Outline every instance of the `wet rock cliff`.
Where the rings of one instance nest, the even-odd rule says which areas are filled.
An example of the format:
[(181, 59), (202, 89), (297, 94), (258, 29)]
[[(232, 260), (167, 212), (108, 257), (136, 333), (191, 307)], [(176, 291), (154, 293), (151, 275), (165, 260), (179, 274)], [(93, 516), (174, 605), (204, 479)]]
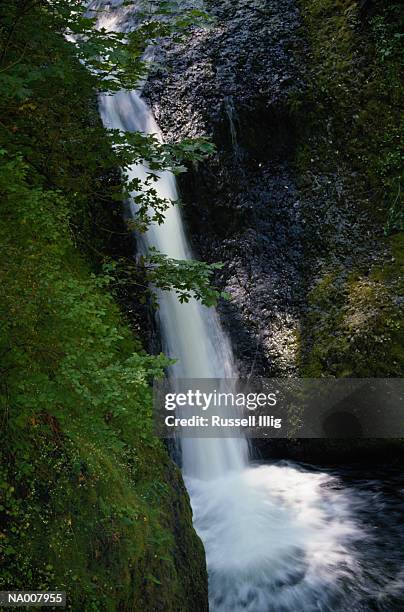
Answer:
[[(215, 280), (221, 289), (231, 293), (231, 300), (219, 306), (222, 323), (230, 335), (241, 376), (397, 376), (400, 368), (396, 331), (400, 317), (396, 265), (402, 253), (400, 238), (386, 239), (384, 222), (372, 197), (365, 170), (354, 163), (360, 153), (351, 152), (338, 125), (352, 126), (353, 135), (360, 101), (355, 96), (359, 80), (376, 65), (375, 57), (367, 55), (371, 27), (357, 5), (348, 13), (340, 7), (318, 9), (318, 15), (309, 1), (276, 0), (272, 3), (214, 0), (204, 4), (213, 21), (206, 29), (195, 28), (193, 35), (182, 43), (163, 41), (155, 59), (156, 65), (143, 90), (167, 139), (175, 142), (183, 137), (209, 135), (216, 146), (216, 154), (184, 175), (179, 182), (184, 212), (196, 257), (225, 264)], [(350, 65), (351, 81), (343, 82), (344, 93), (353, 100), (349, 112), (340, 100), (339, 77), (316, 45), (326, 44), (331, 34), (335, 35), (335, 64)], [(362, 126), (358, 138), (363, 153), (371, 139)], [(313, 453), (292, 450), (289, 443), (281, 450), (309, 460)], [(354, 40), (348, 52), (338, 39), (349, 36)], [(330, 95), (318, 74), (335, 85)]]

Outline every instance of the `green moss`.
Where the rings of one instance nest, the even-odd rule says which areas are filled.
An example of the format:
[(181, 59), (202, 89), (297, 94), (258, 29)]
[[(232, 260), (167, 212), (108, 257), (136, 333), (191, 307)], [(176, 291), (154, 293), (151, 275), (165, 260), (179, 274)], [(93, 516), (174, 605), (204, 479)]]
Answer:
[[(6, 521), (2, 534), (4, 559), (2, 581), (3, 588), (63, 589), (67, 591), (69, 610), (142, 610), (147, 609), (188, 610), (193, 597), (192, 589), (204, 593), (205, 574), (201, 569), (202, 546), (192, 531), (190, 512), (179, 475), (170, 463), (163, 449), (154, 449), (146, 461), (147, 452), (140, 452), (144, 469), (141, 478), (135, 476), (139, 466), (129, 450), (119, 453), (100, 452), (105, 442), (89, 432), (85, 432), (85, 443), (67, 435), (63, 443), (39, 424), (29, 433), (35, 444), (31, 454), (28, 444), (25, 451), (33, 471), (9, 485), (10, 476), (2, 473), (3, 511)], [(175, 527), (181, 532), (181, 542), (175, 541)], [(185, 560), (183, 549), (188, 549), (189, 557)], [(13, 464), (21, 471), (21, 463)]]
[(336, 376), (367, 377), (400, 376), (403, 360), (403, 323), (402, 310), (395, 304), (394, 297), (395, 293), (379, 279), (357, 273), (334, 272), (326, 275), (314, 285), (308, 296), (308, 308), (302, 329), (301, 346), (301, 364), (303, 375), (310, 377), (319, 377), (327, 373)]
[(389, 237), (388, 242), (391, 253), (391, 259), (382, 266), (375, 267), (372, 271), (372, 278), (383, 282), (394, 283), (398, 283), (401, 287), (403, 282), (402, 274), (404, 267), (404, 234), (400, 233)]
[(308, 94), (301, 106), (302, 144), (297, 153), (297, 163), (301, 172), (310, 169), (313, 158), (319, 169), (334, 171), (344, 165), (360, 174), (355, 177), (355, 187), (358, 193), (366, 194), (370, 212), (384, 223), (388, 232), (404, 228), (402, 184), (402, 144), (403, 120), (401, 111), (404, 91), (402, 73), (403, 52), (401, 42), (404, 14), (400, 3), (378, 2), (374, 14), (367, 16), (361, 15), (358, 2), (350, 0), (300, 0), (305, 32), (309, 40), (311, 74)]
[(370, 219), (379, 236), (385, 233), (376, 263), (371, 267), (355, 254), (355, 244), (350, 245), (343, 238), (336, 252), (333, 236), (339, 229), (330, 225), (324, 238), (323, 254), (316, 263), (321, 270), (316, 280), (308, 278), (307, 310), (303, 318), (299, 335), (300, 363), (304, 376), (401, 376), (403, 360), (402, 309), (399, 297), (402, 293), (403, 246), (402, 221), (402, 147), (399, 135), (402, 131), (401, 109), (403, 100), (401, 29), (403, 14), (400, 4), (381, 1), (373, 4), (369, 15), (361, 12), (359, 2), (350, 0), (300, 0), (304, 29), (309, 45), (309, 89), (300, 99), (290, 101), (300, 118), (301, 129), (296, 154), (296, 169), (299, 182), (310, 198), (318, 193), (313, 186), (312, 175), (324, 176), (324, 183), (332, 185), (336, 181), (343, 185), (339, 214), (344, 217), (345, 196), (349, 195), (349, 208)]

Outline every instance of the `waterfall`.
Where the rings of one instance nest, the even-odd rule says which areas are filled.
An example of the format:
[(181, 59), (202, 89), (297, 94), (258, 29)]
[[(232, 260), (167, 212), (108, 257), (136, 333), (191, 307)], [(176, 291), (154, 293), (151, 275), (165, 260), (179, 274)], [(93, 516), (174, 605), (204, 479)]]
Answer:
[[(177, 363), (170, 367), (170, 378), (203, 378), (230, 379), (236, 376), (232, 353), (228, 340), (222, 330), (215, 310), (204, 306), (193, 299), (186, 303), (180, 303), (174, 291), (169, 292), (159, 292), (158, 299), (159, 303), (158, 316), (164, 353), (168, 356), (177, 359)], [(241, 438), (205, 439), (194, 438), (182, 440), (182, 452), (183, 470), (185, 475), (204, 479), (216, 477), (230, 470), (240, 470), (246, 465), (248, 453), (247, 441)], [(137, 92), (120, 92), (113, 95), (101, 96), (100, 111), (105, 126), (125, 131), (137, 131), (155, 135), (162, 141), (161, 133), (150, 110)], [(175, 205), (166, 210), (164, 225), (153, 224), (138, 240), (141, 252), (145, 254), (150, 247), (154, 247), (171, 258), (186, 260), (193, 258), (185, 235), (179, 207)], [(178, 199), (175, 177), (168, 171), (160, 173), (156, 188), (160, 198), (174, 201)], [(145, 180), (149, 167), (137, 163), (131, 167), (128, 173), (130, 181), (135, 178)], [(132, 197), (130, 204), (132, 215), (136, 215), (136, 204)]]
[[(353, 550), (363, 533), (354, 520), (351, 509), (356, 504), (350, 493), (339, 491), (334, 476), (284, 462), (272, 465), (252, 465), (248, 463), (248, 447), (245, 438), (189, 438), (181, 440), (184, 480), (189, 492), (194, 515), (194, 525), (205, 546), (209, 578), (209, 603), (211, 612), (252, 612), (348, 609), (354, 601), (361, 601), (362, 578)], [(170, 378), (200, 378), (233, 379), (236, 375), (231, 348), (214, 309), (209, 309), (194, 300), (181, 305), (174, 292), (160, 292), (158, 315), (164, 353), (178, 361), (170, 369)], [(161, 133), (150, 110), (137, 91), (122, 91), (100, 97), (99, 108), (104, 125), (109, 128), (155, 134), (161, 141)], [(171, 258), (184, 260), (192, 258), (178, 206), (172, 206), (166, 211), (164, 224), (153, 224), (138, 240), (139, 250), (144, 253), (152, 246)], [(156, 187), (160, 198), (176, 201), (178, 197), (175, 178), (170, 172), (161, 172)], [(118, 26), (123, 31), (129, 28), (124, 13), (101, 15), (102, 25)], [(137, 163), (128, 172), (130, 178), (146, 179), (148, 167)], [(132, 197), (130, 204), (132, 214), (136, 215), (136, 204)]]
[[(354, 539), (357, 531), (349, 516), (347, 499), (323, 492), (323, 485), (333, 480), (324, 474), (308, 473), (290, 466), (248, 466), (248, 448), (245, 438), (186, 438), (181, 441), (184, 479), (189, 491), (194, 512), (194, 524), (205, 545), (210, 581), (210, 607), (216, 612), (267, 612), (275, 602), (286, 610), (300, 609), (302, 595), (307, 606), (314, 605), (319, 597), (325, 603), (331, 581), (334, 585), (352, 562), (349, 551), (343, 544), (346, 539)], [(164, 353), (178, 360), (169, 373), (172, 378), (203, 378), (230, 379), (236, 375), (231, 348), (214, 309), (205, 307), (194, 300), (181, 305), (174, 292), (160, 292), (158, 315)], [(137, 92), (122, 91), (111, 95), (103, 95), (100, 100), (100, 112), (105, 127), (154, 134), (161, 140), (161, 133), (150, 110)], [(153, 224), (138, 240), (140, 251), (145, 253), (152, 246), (172, 258), (191, 259), (191, 252), (186, 237), (179, 208), (175, 204), (166, 211), (164, 224)], [(160, 173), (156, 188), (160, 197), (176, 201), (178, 196), (175, 177), (168, 171)], [(130, 168), (129, 179), (145, 179), (148, 167), (137, 163)], [(133, 198), (130, 203), (132, 215), (136, 215), (136, 205)], [(276, 585), (284, 585), (276, 595)], [(301, 580), (301, 588), (295, 588)]]

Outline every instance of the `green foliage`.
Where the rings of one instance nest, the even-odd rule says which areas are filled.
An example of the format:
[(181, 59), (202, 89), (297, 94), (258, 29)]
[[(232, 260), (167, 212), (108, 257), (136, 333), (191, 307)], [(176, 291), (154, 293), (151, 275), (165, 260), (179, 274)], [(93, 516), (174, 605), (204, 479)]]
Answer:
[[(166, 609), (171, 612), (186, 609), (196, 587), (196, 598), (205, 590), (202, 546), (192, 530), (190, 512), (180, 479), (162, 444), (153, 436), (151, 380), (161, 375), (169, 362), (163, 355), (149, 356), (126, 324), (113, 297), (111, 274), (101, 272), (104, 242), (99, 233), (105, 219), (122, 213), (117, 205), (126, 195), (118, 172), (134, 162), (146, 159), (152, 175), (168, 168), (178, 173), (211, 149), (205, 141), (163, 146), (155, 138), (137, 134), (125, 135), (103, 129), (96, 115), (95, 91), (133, 85), (144, 69), (139, 57), (143, 48), (156, 33), (167, 32), (173, 24), (145, 22), (127, 44), (121, 35), (92, 31), (93, 21), (82, 17), (82, 2), (23, 0), (0, 3), (0, 197), (2, 214), (0, 221), (0, 353), (1, 357), (0, 412), (2, 431), (0, 489), (0, 589), (66, 589), (69, 609), (84, 611)], [(69, 29), (78, 37), (75, 45), (62, 35)], [(101, 80), (107, 71), (112, 76), (107, 85)], [(179, 545), (174, 534), (179, 528), (183, 538)], [(151, 195), (150, 204), (158, 208), (159, 200)], [(184, 550), (194, 552), (185, 563)], [(78, 59), (100, 72), (87, 70)], [(189, 24), (181, 24), (184, 33)]]
[[(31, 97), (40, 82), (61, 78), (68, 86), (72, 75), (70, 66), (66, 65), (64, 58), (66, 48), (73, 47), (76, 58), (85, 64), (92, 74), (93, 86), (101, 91), (110, 92), (126, 89), (136, 89), (139, 79), (147, 73), (147, 64), (142, 59), (145, 49), (159, 37), (170, 36), (178, 38), (185, 35), (190, 28), (198, 23), (205, 23), (208, 18), (204, 12), (192, 9), (179, 11), (177, 3), (159, 2), (147, 3), (149, 10), (138, 12), (138, 25), (133, 31), (124, 33), (94, 28), (97, 17), (112, 8), (95, 9), (93, 17), (86, 15), (87, 3), (82, 0), (42, 0), (38, 3), (34, 0), (10, 1), (2, 4), (0, 15), (2, 24), (2, 49), (1, 58), (3, 67), (0, 79), (0, 85), (12, 85), (7, 91), (7, 97), (23, 100)], [(31, 52), (44, 58), (44, 63), (36, 69), (32, 69)], [(60, 34), (51, 57), (46, 56), (51, 47), (47, 43), (56, 41), (55, 32)], [(23, 30), (24, 38), (20, 37)]]
[(171, 259), (151, 248), (150, 253), (147, 257), (143, 258), (143, 263), (146, 269), (146, 278), (152, 286), (161, 290), (175, 290), (180, 302), (188, 302), (192, 297), (200, 300), (207, 306), (214, 306), (219, 298), (229, 299), (229, 295), (211, 288), (210, 281), (216, 269), (220, 269), (223, 265), (219, 263), (207, 265), (197, 261), (188, 261)]
[[(69, 229), (69, 212), (67, 202), (59, 192), (29, 185), (27, 181), (28, 167), (19, 159), (6, 157), (3, 151), (0, 164), (0, 185), (3, 219), (0, 229), (2, 282), (0, 299), (2, 372), (1, 395), (3, 431), (3, 499), (1, 508), (4, 530), (2, 534), (3, 552), (6, 569), (2, 576), (4, 588), (49, 588), (53, 585), (68, 589), (71, 598), (84, 597), (98, 602), (96, 609), (114, 609), (130, 585), (126, 564), (137, 564), (149, 528), (158, 533), (163, 531), (158, 511), (142, 500), (143, 489), (156, 484), (161, 476), (156, 460), (166, 461), (162, 448), (152, 434), (150, 379), (160, 375), (169, 361), (164, 357), (147, 355), (120, 321), (119, 312), (110, 295), (104, 291), (108, 279), (91, 273), (75, 249)], [(105, 565), (108, 559), (122, 574), (122, 584), (111, 585)], [(165, 554), (170, 554), (171, 539), (164, 547)], [(92, 564), (91, 577), (86, 566)]]
[[(27, 0), (23, 2), (10, 1), (0, 5), (0, 87), (4, 94), (0, 103), (1, 124), (0, 144), (12, 154), (21, 154), (31, 169), (30, 181), (45, 181), (46, 185), (62, 190), (79, 212), (80, 220), (72, 215), (71, 226), (76, 228), (76, 240), (87, 240), (78, 227), (86, 219), (90, 223), (95, 200), (106, 204), (124, 201), (133, 194), (139, 210), (127, 229), (144, 232), (151, 223), (163, 223), (165, 211), (174, 203), (160, 197), (156, 189), (159, 173), (169, 170), (176, 174), (186, 171), (184, 164), (197, 163), (213, 151), (212, 145), (204, 138), (184, 141), (176, 144), (162, 144), (155, 135), (105, 130), (96, 119), (95, 104), (90, 102), (96, 91), (113, 92), (117, 90), (134, 88), (148, 66), (141, 59), (145, 48), (161, 35), (183, 36), (195, 22), (201, 22), (205, 17), (200, 11), (185, 11), (178, 15), (178, 6), (165, 3), (159, 8), (156, 2), (149, 11), (139, 14), (139, 25), (133, 32), (124, 34), (94, 29), (94, 18), (83, 17), (85, 6), (80, 0), (37, 3)], [(126, 180), (131, 164), (146, 163), (149, 169), (145, 180), (135, 179), (126, 181), (106, 179), (113, 170), (120, 168)], [(200, 284), (210, 275), (203, 273), (204, 264), (199, 264)], [(190, 278), (195, 278), (195, 265), (191, 263), (189, 269)], [(66, 31), (75, 36), (68, 41), (63, 35)], [(183, 274), (188, 274), (187, 265), (181, 262)]]
[(215, 306), (219, 298), (230, 299), (229, 294), (218, 291), (211, 286), (210, 281), (216, 270), (221, 268), (223, 264), (207, 264), (192, 260), (178, 260), (167, 257), (151, 247), (147, 256), (141, 256), (136, 264), (125, 258), (105, 262), (103, 266), (104, 273), (109, 282), (109, 286), (112, 291), (116, 291), (120, 287), (141, 287), (143, 292), (140, 302), (145, 303), (149, 296), (152, 306), (159, 307), (157, 291), (174, 291), (180, 303), (187, 303), (192, 298), (198, 299), (207, 307)]
[[(121, 132), (117, 130), (108, 130), (108, 134), (112, 137), (114, 149), (119, 153), (119, 161), (125, 181), (124, 188), (118, 193), (113, 194), (114, 200), (126, 200), (131, 197), (134, 201), (137, 209), (134, 216), (128, 223), (129, 228), (141, 233), (145, 232), (152, 223), (160, 224), (164, 222), (166, 210), (177, 202), (160, 198), (155, 186), (163, 171), (171, 171), (175, 176), (187, 171), (185, 163), (198, 163), (214, 151), (214, 147), (208, 139), (202, 137), (197, 139), (184, 139), (180, 143), (168, 144), (162, 144), (156, 136), (151, 134)], [(131, 178), (127, 172), (133, 163), (143, 163), (148, 168), (145, 179)]]
[(402, 58), (402, 47), (401, 42), (404, 36), (404, 34), (401, 30), (402, 22), (402, 15), (401, 4), (394, 2), (386, 6), (383, 13), (373, 17), (371, 21), (376, 49), (381, 61), (390, 69), (395, 69), (398, 65), (391, 63), (392, 58), (400, 62)]

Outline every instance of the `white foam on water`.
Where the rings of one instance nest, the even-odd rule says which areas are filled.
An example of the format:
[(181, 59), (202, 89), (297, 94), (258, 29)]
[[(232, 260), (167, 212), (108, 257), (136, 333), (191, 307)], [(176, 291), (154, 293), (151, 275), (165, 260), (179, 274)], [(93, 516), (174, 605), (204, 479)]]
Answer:
[(210, 583), (210, 608), (218, 612), (237, 611), (266, 612), (270, 610), (308, 610), (312, 606), (316, 609), (327, 610), (328, 601), (344, 595), (339, 583), (355, 575), (359, 578), (361, 571), (351, 547), (363, 535), (350, 514), (350, 499), (347, 493), (333, 488), (334, 478), (326, 474), (306, 471), (291, 465), (261, 465), (248, 468), (211, 481), (186, 480), (191, 497), (196, 529), (205, 545)]

